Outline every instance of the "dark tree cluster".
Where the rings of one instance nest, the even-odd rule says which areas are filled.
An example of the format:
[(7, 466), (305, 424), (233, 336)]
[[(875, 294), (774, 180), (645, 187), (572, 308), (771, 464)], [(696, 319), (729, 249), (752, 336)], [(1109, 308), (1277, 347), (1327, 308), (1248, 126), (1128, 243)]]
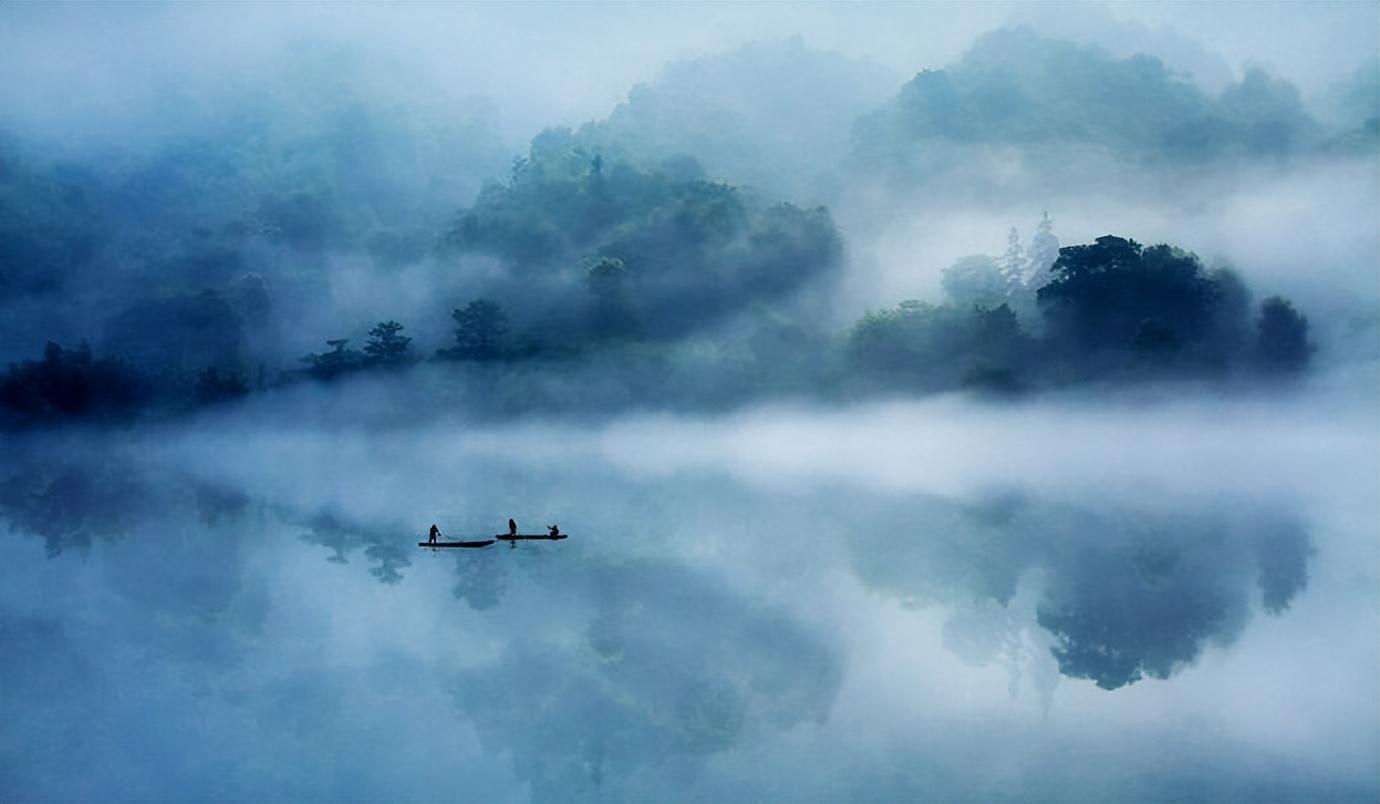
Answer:
[(855, 153), (863, 163), (895, 175), (942, 172), (953, 162), (952, 146), (1014, 145), (1034, 149), (1092, 146), (1131, 161), (1150, 164), (1203, 163), (1224, 157), (1283, 158), (1321, 144), (1320, 125), (1307, 114), (1296, 87), (1257, 68), (1250, 68), (1239, 81), (1214, 98), (1152, 56), (1142, 54), (1120, 59), (1098, 48), (1045, 38), (1025, 26), (985, 34), (951, 68), (920, 71), (887, 106), (858, 118), (854, 131)]
[(452, 317), (457, 325), (454, 334), (455, 346), (438, 350), (438, 356), (444, 359), (459, 360), (492, 361), (502, 358), (506, 352), (505, 337), (508, 331), (507, 316), (497, 303), (486, 299), (476, 299), (464, 307), (452, 311)]
[(12, 425), (40, 424), (78, 418), (116, 419), (131, 416), (154, 397), (149, 379), (124, 361), (112, 358), (95, 358), (85, 341), (77, 349), (66, 349), (51, 341), (45, 348), (42, 360), (14, 363), (0, 379), (0, 420)]
[(1251, 345), (1248, 293), (1237, 277), (1228, 271), (1207, 271), (1195, 255), (1167, 245), (1144, 247), (1134, 241), (1108, 235), (1091, 244), (1062, 248), (1048, 283), (1039, 289), (1038, 297), (1053, 347), (1067, 359), (1094, 367), (1131, 365), (1135, 368), (1211, 372), (1246, 366), (1296, 372), (1305, 368), (1313, 348), (1308, 339), (1308, 324), (1287, 301), (1274, 296), (1263, 303)]
[[(585, 325), (568, 333), (563, 352), (542, 345), (543, 321), (513, 327), (506, 309), (493, 299), (477, 298), (452, 311), (454, 342), (435, 351), (436, 361), (489, 365), (492, 394), (504, 410), (640, 404), (711, 407), (744, 402), (761, 395), (800, 394), (844, 398), (879, 392), (930, 392), (961, 389), (1001, 395), (1090, 380), (1132, 381), (1158, 378), (1291, 377), (1306, 369), (1313, 351), (1307, 320), (1281, 297), (1267, 298), (1253, 318), (1247, 290), (1233, 272), (1205, 269), (1196, 256), (1165, 244), (1148, 247), (1113, 235), (1063, 249), (1043, 274), (1034, 273), (1047, 259), (1042, 253), (1026, 257), (1013, 234), (1006, 257), (964, 259), (944, 276), (951, 303), (904, 302), (894, 309), (867, 314), (836, 341), (817, 326), (763, 307), (711, 338), (656, 339), (626, 262), (605, 255), (584, 263)], [(87, 348), (69, 351), (50, 345), (43, 361), (18, 364), (5, 377), (4, 405), (15, 421), (36, 421), (158, 406), (168, 409), (230, 401), (252, 392), (240, 355), (240, 318), (220, 295), (205, 293), (137, 304), (112, 319), (105, 342), (126, 360), (95, 360)], [(357, 372), (403, 368), (422, 360), (398, 321), (378, 321), (362, 348), (350, 348), (349, 338), (328, 340), (329, 350), (302, 357), (305, 368), (280, 375), (280, 381), (335, 378)], [(584, 372), (592, 390), (553, 391), (556, 372)]]
[(883, 388), (936, 391), (966, 386), (989, 390), (1015, 390), (1019, 384), (1016, 372), (1030, 353), (1030, 339), (1023, 333), (1011, 308), (1004, 303), (994, 308), (975, 307), (967, 309), (907, 301), (892, 310), (868, 314), (854, 326), (848, 337), (848, 371)]
[[(127, 374), (142, 406), (167, 411), (233, 400), (278, 383), (400, 369), (430, 358), (467, 380), (478, 366), (504, 406), (731, 405), (768, 395), (847, 395), (966, 388), (999, 393), (1088, 380), (1232, 375), (1247, 367), (1281, 378), (1301, 373), (1313, 353), (1308, 320), (1283, 298), (1252, 308), (1246, 287), (1231, 272), (1205, 269), (1192, 253), (1113, 237), (1061, 250), (1046, 215), (1026, 250), (1013, 229), (1005, 255), (964, 258), (943, 274), (948, 304), (905, 303), (832, 332), (827, 296), (842, 261), (843, 241), (827, 209), (772, 202), (753, 187), (795, 185), (760, 181), (787, 158), (817, 189), (827, 174), (881, 165), (905, 180), (930, 167), (965, 163), (953, 148), (1008, 150), (1036, 160), (1063, 146), (1102, 148), (1117, 163), (1162, 168), (1230, 157), (1269, 159), (1307, 152), (1320, 137), (1291, 85), (1254, 68), (1217, 96), (1209, 96), (1150, 56), (1122, 57), (1015, 28), (984, 36), (953, 67), (919, 74), (882, 108), (856, 118), (853, 163), (841, 157), (846, 133), (798, 130), (819, 116), (818, 96), (854, 115), (878, 102), (861, 86), (866, 68), (792, 42), (679, 64), (600, 122), (540, 132), (502, 181), (476, 182), (504, 167), (483, 120), (451, 120), (443, 137), (376, 97), (348, 66), (329, 80), (300, 63), (287, 64), (279, 97), (233, 94), (223, 114), (114, 160), (49, 165), (37, 143), (16, 147), (0, 133), (0, 339), (16, 357), (30, 357), (48, 339), (69, 343), (91, 336), (102, 359), (80, 349), (14, 365), (7, 375), (5, 411), (28, 420), (85, 416), (125, 404), (113, 378)], [(344, 264), (367, 287), (415, 270), (442, 288), (423, 304), (452, 311), (453, 336), (437, 344), (393, 319), (299, 359), (301, 331), (317, 326), (323, 339), (351, 325), (328, 318), (335, 272)], [(734, 120), (777, 123), (780, 129), (743, 144)], [(721, 86), (761, 72), (770, 82), (705, 93), (709, 75)], [(1349, 120), (1373, 120), (1373, 97), (1360, 91)]]
[[(782, 298), (833, 272), (839, 265), (842, 243), (826, 210), (803, 210), (787, 204), (764, 205), (730, 185), (674, 175), (675, 171), (643, 169), (586, 151), (569, 131), (555, 128), (534, 138), (529, 156), (515, 161), (510, 182), (485, 186), (472, 206), (459, 214), (446, 240), (454, 254), (486, 253), (501, 259), (509, 275), (523, 284), (525, 306), (538, 311), (545, 323), (563, 328), (559, 340), (625, 338), (667, 340), (684, 336), (764, 299)], [(571, 287), (583, 284), (584, 297), (572, 295)]]
[(1022, 322), (1006, 301), (991, 307), (969, 303), (975, 297), (991, 303), (1019, 296), (1024, 285), (1011, 283), (994, 259), (967, 257), (945, 274), (945, 287), (957, 303), (939, 306), (910, 301), (893, 310), (868, 314), (854, 326), (848, 337), (848, 367), (873, 383), (895, 389), (940, 389), (960, 386), (1008, 390), (1029, 385), (1092, 380), (1183, 376), (1214, 377), (1250, 372), (1282, 376), (1305, 370), (1314, 348), (1308, 337), (1308, 322), (1285, 300), (1275, 296), (1262, 303), (1258, 320), (1250, 320), (1249, 293), (1234, 272), (1207, 270), (1195, 255), (1167, 245), (1144, 247), (1134, 240), (1107, 235), (1090, 244), (1065, 247), (1043, 277), (1035, 277), (1039, 320)]
[(347, 348), (349, 339), (334, 339), (326, 341), (331, 351), (309, 354), (301, 359), (307, 364), (306, 375), (318, 379), (331, 379), (343, 374), (370, 368), (407, 366), (415, 361), (410, 349), (411, 337), (402, 335), (403, 325), (390, 320), (377, 323), (370, 331), (368, 339), (362, 351)]
[[(396, 321), (381, 321), (373, 327), (362, 350), (348, 349), (349, 339), (333, 339), (326, 342), (331, 349), (321, 353), (311, 353), (300, 359), (309, 366), (297, 375), (320, 379), (332, 379), (341, 375), (368, 369), (395, 368), (411, 365), (421, 359), (411, 348), (412, 337), (403, 335), (404, 325)], [(491, 362), (510, 360), (520, 356), (507, 342), (508, 327), (506, 314), (501, 306), (489, 299), (477, 299), (451, 313), (455, 323), (454, 346), (437, 349), (436, 360)]]

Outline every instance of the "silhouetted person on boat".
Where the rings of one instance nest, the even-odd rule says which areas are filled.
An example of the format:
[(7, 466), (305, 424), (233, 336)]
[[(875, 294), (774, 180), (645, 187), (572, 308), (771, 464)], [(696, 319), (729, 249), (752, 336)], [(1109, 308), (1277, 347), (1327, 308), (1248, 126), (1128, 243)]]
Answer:
[(429, 544), (436, 544), (441, 533), (437, 525), (433, 523), (430, 528), (429, 535)]
[(560, 536), (558, 525), (552, 525), (548, 526), (549, 536), (554, 539)]
[(515, 537), (516, 537), (518, 532), (517, 525), (514, 519), (510, 518), (508, 522), (509, 528), (509, 535)]

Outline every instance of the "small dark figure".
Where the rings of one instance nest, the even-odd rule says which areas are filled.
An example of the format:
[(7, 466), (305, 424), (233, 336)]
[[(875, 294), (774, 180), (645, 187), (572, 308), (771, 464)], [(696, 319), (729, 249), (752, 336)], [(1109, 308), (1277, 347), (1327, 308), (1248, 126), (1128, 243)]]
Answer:
[(438, 527), (433, 523), (430, 528), (429, 535), (429, 544), (436, 544), (441, 533)]
[(549, 534), (553, 539), (560, 536), (560, 533), (558, 525), (552, 525), (548, 527)]
[(509, 536), (517, 536), (517, 525), (514, 519), (510, 518), (508, 522), (509, 528)]

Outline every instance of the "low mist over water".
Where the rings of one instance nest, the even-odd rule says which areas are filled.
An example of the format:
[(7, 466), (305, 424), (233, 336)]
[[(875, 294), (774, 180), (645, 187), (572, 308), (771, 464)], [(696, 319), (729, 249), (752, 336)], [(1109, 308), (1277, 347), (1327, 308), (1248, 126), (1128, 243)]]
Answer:
[(798, 801), (803, 800), (1374, 800), (1380, 793), (1380, 51), (1376, 7), (1348, 4), (857, 6), (114, 6), (0, 5), (0, 394), (0, 800)]

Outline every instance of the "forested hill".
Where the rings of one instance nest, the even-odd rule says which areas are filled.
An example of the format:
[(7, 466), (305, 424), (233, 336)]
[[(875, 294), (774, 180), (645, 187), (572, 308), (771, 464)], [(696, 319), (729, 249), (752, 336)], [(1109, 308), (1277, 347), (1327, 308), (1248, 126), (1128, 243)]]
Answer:
[(467, 403), (498, 412), (582, 408), (726, 406), (782, 395), (835, 400), (962, 389), (1009, 395), (1086, 382), (1176, 379), (1233, 383), (1299, 375), (1317, 348), (1306, 317), (1293, 304), (1190, 252), (1191, 243), (1142, 246), (1125, 230), (1062, 250), (1047, 220), (1028, 254), (1015, 243), (1003, 257), (975, 255), (944, 271), (944, 297), (904, 300), (860, 317), (837, 306), (841, 286), (867, 280), (827, 207), (782, 201), (781, 193), (849, 201), (839, 182), (869, 189), (894, 180), (942, 205), (946, 185), (925, 183), (926, 170), (986, 170), (962, 150), (1001, 145), (1038, 159), (1046, 146), (1094, 146), (1129, 164), (1267, 163), (1347, 150), (1347, 130), (1315, 121), (1289, 83), (1254, 69), (1214, 97), (1147, 56), (1120, 58), (1018, 28), (983, 36), (953, 67), (921, 73), (883, 103), (876, 68), (787, 41), (675, 64), (599, 122), (539, 132), (522, 155), (510, 159), (482, 104), (434, 110), (416, 92), (391, 98), (368, 85), (367, 68), (328, 49), (297, 53), (269, 94), (244, 85), (226, 90), (223, 114), (199, 114), (137, 144), (109, 141), (98, 151), (60, 151), (12, 132), (0, 139), (0, 350), (9, 367), (0, 384), (0, 418), (13, 427), (94, 416), (116, 420), (188, 410), (299, 384), (388, 374), (390, 385), (426, 377), (469, 389), (488, 382), (497, 393), (466, 395)]
[(1253, 65), (1219, 92), (1211, 93), (1151, 55), (1117, 57), (1098, 47), (1049, 38), (1026, 27), (1004, 28), (982, 36), (955, 65), (920, 71), (881, 107), (856, 119), (853, 153), (859, 168), (894, 182), (909, 183), (952, 171), (998, 153), (1017, 159), (1044, 182), (1113, 164), (1192, 177), (1194, 172), (1376, 148), (1380, 108), (1354, 101), (1366, 93), (1348, 89), (1347, 117), (1335, 126), (1323, 126), (1305, 107), (1298, 89), (1285, 79)]

